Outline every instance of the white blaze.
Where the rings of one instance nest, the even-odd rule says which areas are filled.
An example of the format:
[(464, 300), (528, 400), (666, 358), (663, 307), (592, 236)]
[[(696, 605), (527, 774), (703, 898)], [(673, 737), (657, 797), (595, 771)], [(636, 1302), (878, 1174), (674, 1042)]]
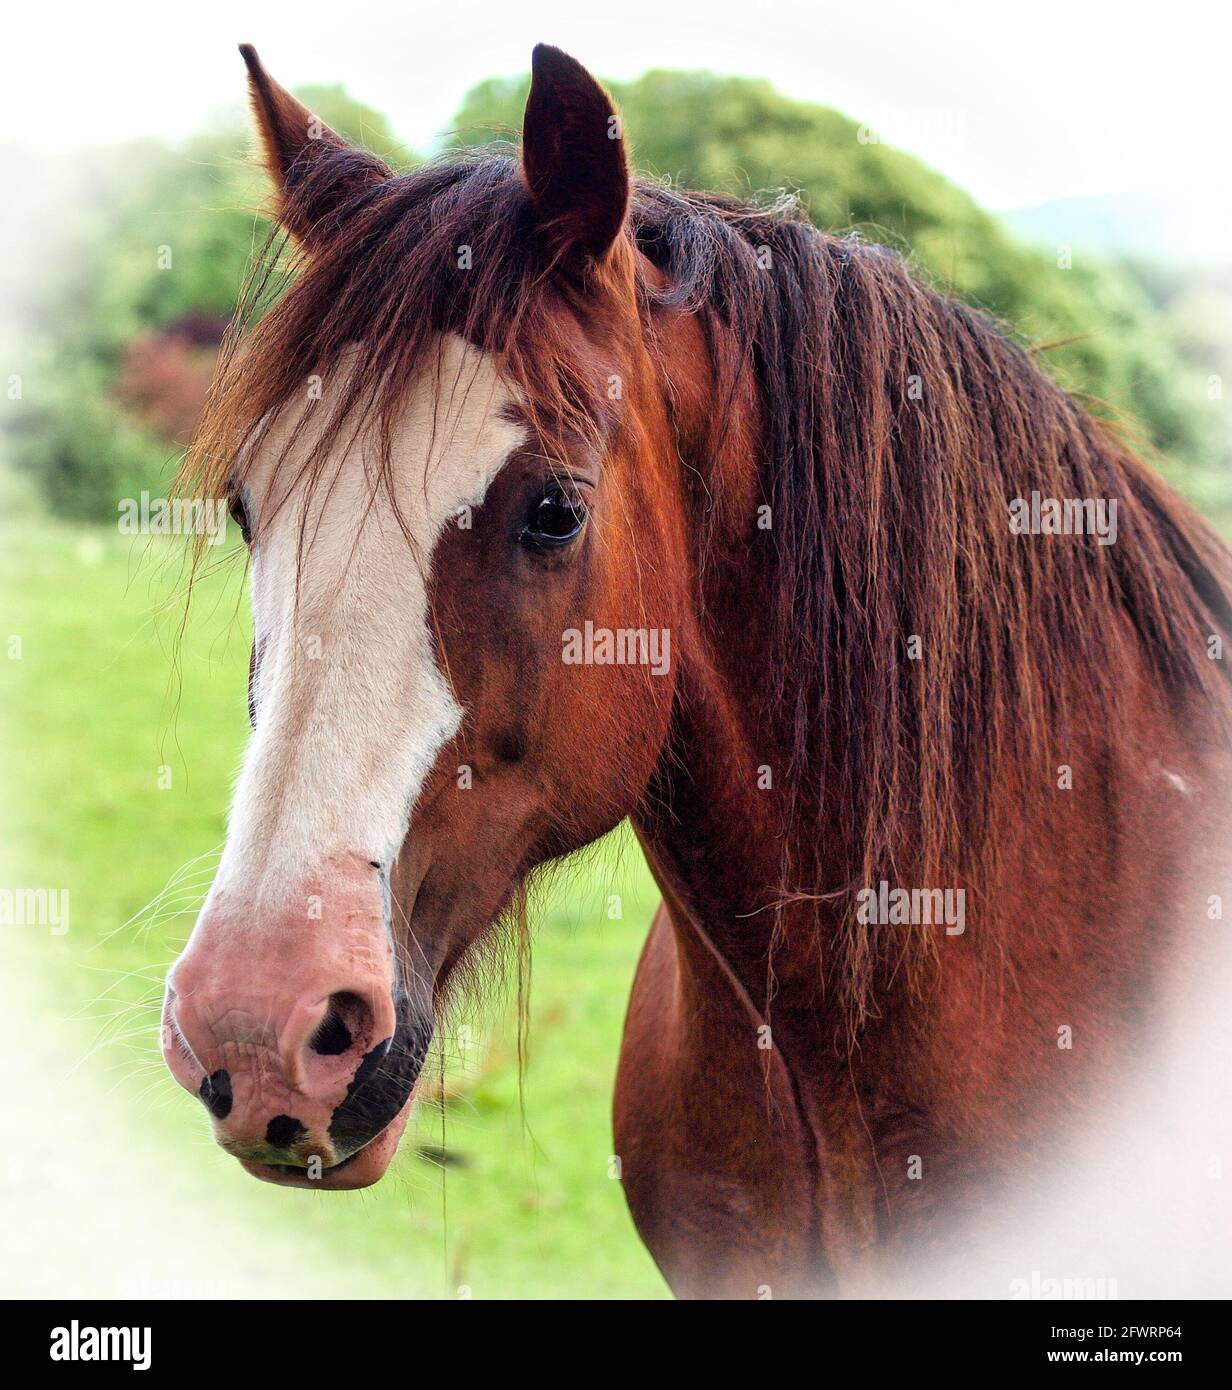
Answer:
[[(489, 357), (452, 335), (442, 340), (437, 364), (429, 363), (410, 393), (392, 440), (393, 471), (403, 531), (385, 488), (373, 488), (372, 438), (349, 441), (350, 427), (342, 429), (339, 450), (312, 488), (292, 482), (312, 446), (312, 423), (272, 480), (275, 462), (297, 419), (279, 420), (247, 477), (259, 534), (251, 562), (254, 616), (261, 657), (256, 684), (257, 724), (239, 781), (215, 889), (240, 887), (250, 909), (301, 890), (305, 875), (334, 853), (355, 853), (387, 863), (402, 842), (414, 803), (442, 746), (455, 732), (463, 715), (436, 661), (427, 608), (427, 581), (438, 537), (463, 506), (477, 506), (524, 434), (502, 411), (514, 398)], [(306, 407), (327, 419), (339, 382)]]

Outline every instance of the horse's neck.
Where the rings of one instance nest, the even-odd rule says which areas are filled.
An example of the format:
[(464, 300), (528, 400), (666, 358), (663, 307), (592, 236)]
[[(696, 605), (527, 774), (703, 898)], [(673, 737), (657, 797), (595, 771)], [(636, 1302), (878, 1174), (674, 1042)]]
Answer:
[[(695, 371), (683, 371), (673, 379), (675, 449), (684, 462), (684, 491), (695, 510), (685, 521), (699, 548), (690, 567), (697, 586), (683, 640), (676, 649), (677, 689), (672, 724), (655, 778), (633, 820), (679, 932), (686, 927), (735, 973), (752, 1002), (765, 1006), (767, 947), (776, 941), (776, 969), (798, 954), (802, 971), (815, 967), (816, 931), (797, 934), (784, 951), (783, 930), (792, 913), (779, 911), (789, 819), (785, 814), (791, 742), (775, 687), (770, 615), (774, 595), (770, 545), (748, 546), (748, 527), (763, 495), (760, 410), (751, 381), (733, 395), (723, 416), (722, 443), (714, 454), (714, 384)], [(695, 318), (683, 315), (664, 326), (669, 352), (682, 362), (705, 361), (708, 350)], [(796, 806), (796, 813), (813, 822), (816, 807)]]
[[(683, 916), (737, 975), (750, 998), (762, 1008), (767, 990), (767, 949), (776, 938), (776, 970), (816, 973), (816, 929), (781, 939), (794, 910), (782, 905), (785, 837), (793, 831), (786, 820), (789, 739), (774, 725), (779, 718), (769, 658), (765, 597), (748, 575), (727, 575), (712, 567), (692, 652), (682, 656), (674, 718), (657, 774), (634, 822), (675, 920)], [(803, 820), (815, 825), (816, 805), (796, 807)], [(815, 903), (800, 915), (815, 918)]]
[[(677, 651), (679, 685), (670, 737), (651, 787), (634, 820), (679, 932), (687, 924), (729, 968), (754, 1006), (814, 1011), (822, 1032), (843, 1032), (849, 1021), (831, 992), (819, 1004), (817, 981), (839, 957), (835, 938), (864, 868), (837, 805), (821, 806), (820, 777), (790, 766), (797, 735), (778, 686), (770, 635), (774, 587), (767, 551), (748, 542), (748, 518), (759, 494), (756, 406), (736, 411), (726, 428), (727, 445), (719, 459), (689, 458), (688, 437), (676, 438), (691, 475), (704, 481), (690, 526), (696, 536), (717, 525), (695, 562), (694, 629)], [(1064, 849), (1070, 883), (1055, 885), (1065, 912), (1087, 881), (1082, 861), (1099, 862), (1124, 798), (1168, 804), (1174, 782), (1154, 770), (1139, 789), (1142, 738), (1167, 751), (1163, 762), (1186, 786), (1198, 768), (1186, 764), (1186, 740), (1160, 728), (1158, 679), (1148, 671), (1138, 634), (1127, 617), (1109, 614), (1116, 628), (1122, 716), (1116, 729), (1099, 722), (1074, 734), (1073, 753), (1058, 747), (1057, 764), (1075, 762), (1073, 787), (1058, 786), (1060, 767), (1006, 768), (988, 832), (1003, 862), (997, 879), (974, 886), (1002, 920), (985, 926), (995, 962), (1014, 950), (1014, 936), (1030, 918), (1030, 860), (1044, 842)], [(812, 852), (818, 844), (829, 857), (820, 876)], [(1148, 835), (1135, 851), (1155, 859)], [(1024, 780), (1038, 788), (1028, 800), (1021, 793)], [(958, 886), (958, 876), (943, 873), (940, 883)], [(704, 427), (694, 420), (694, 438), (705, 438)], [(1089, 890), (1099, 894), (1098, 873)], [(1009, 904), (1022, 908), (1017, 922)]]
[[(842, 1030), (837, 1000), (819, 999), (817, 981), (827, 970), (860, 864), (830, 860), (822, 884), (792, 877), (791, 864), (808, 862), (804, 838), (819, 835), (841, 855), (845, 829), (838, 821), (828, 833), (816, 783), (804, 777), (805, 794), (789, 802), (791, 737), (770, 675), (756, 584), (742, 588), (715, 575), (702, 660), (684, 663), (669, 742), (635, 824), (678, 929), (687, 926), (724, 959), (756, 1007), (817, 1011), (822, 1030)], [(996, 811), (989, 831), (999, 850), (996, 878), (968, 889), (971, 929), (984, 939), (972, 958), (970, 986), (985, 969), (992, 986), (1024, 933), (1034, 949), (1054, 950), (1049, 934), (1068, 940), (1067, 915), (1088, 895), (1100, 899), (1109, 875), (1130, 876), (1123, 860), (1132, 860), (1146, 892), (1158, 862), (1181, 854), (1185, 837), (1173, 825), (1174, 813), (1208, 794), (1207, 737), (1181, 726), (1161, 706), (1161, 695), (1129, 627), (1124, 623), (1121, 724), (1073, 723), (1056, 767), (1035, 768), (1033, 797), (993, 792)], [(1037, 921), (1031, 907), (1044, 883), (1050, 896), (1047, 920)], [(1017, 791), (1019, 770), (1005, 769)]]

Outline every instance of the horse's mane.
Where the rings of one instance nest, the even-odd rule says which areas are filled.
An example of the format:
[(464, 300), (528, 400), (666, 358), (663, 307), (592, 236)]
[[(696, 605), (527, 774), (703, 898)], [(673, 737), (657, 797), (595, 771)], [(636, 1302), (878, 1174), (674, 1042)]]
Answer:
[[(832, 813), (848, 841), (841, 847), (814, 834), (815, 852), (791, 853), (783, 891), (817, 896), (885, 880), (910, 886), (988, 883), (996, 846), (989, 832), (994, 796), (1051, 785), (1077, 722), (1115, 728), (1126, 623), (1164, 697), (1181, 705), (1205, 695), (1226, 706), (1222, 664), (1208, 657), (1210, 634), (1232, 632), (1224, 551), (1203, 523), (986, 317), (922, 285), (895, 253), (819, 233), (793, 204), (764, 207), (639, 181), (634, 190), (630, 231), (662, 275), (640, 285), (644, 312), (693, 311), (704, 323), (721, 398), (755, 375), (764, 431), (763, 494), (773, 522), (755, 543), (768, 546), (773, 599), (769, 662), (788, 766), (780, 780), (794, 809)], [(438, 333), (448, 329), (501, 356), (509, 376), (541, 414), (544, 434), (598, 420), (601, 384), (583, 379), (555, 341), (552, 278), (517, 161), (490, 151), (437, 163), (365, 189), (333, 212), (324, 247), (285, 276), (274, 243), (249, 284), (184, 478), (213, 496), (235, 485), (237, 462), (282, 405), (302, 395), (307, 378), (363, 344), (307, 468), (320, 468), (332, 435), (375, 417), (387, 442), (400, 401)], [(1054, 499), (1117, 499), (1119, 538), (1105, 547), (1092, 536), (1012, 535), (1007, 504), (1035, 493)], [(835, 967), (859, 1013), (887, 948), (872, 928), (849, 928)], [(342, 154), (323, 157), (287, 194), (302, 225)], [(722, 409), (715, 412), (714, 450), (724, 445)]]
[[(647, 186), (634, 204), (634, 225), (642, 248), (664, 269), (669, 303), (712, 315), (721, 327), (709, 337), (719, 376), (731, 388), (746, 369), (755, 372), (764, 422), (764, 498), (772, 508), (775, 694), (789, 752), (787, 821), (812, 813), (818, 821), (785, 856), (781, 902), (836, 899), (839, 933), (827, 936), (829, 968), (856, 1021), (870, 1009), (877, 984), (930, 951), (932, 934), (856, 923), (852, 890), (878, 884), (981, 889), (994, 881), (998, 845), (993, 806), (1015, 819), (1057, 788), (1059, 767), (1093, 755), (1093, 730), (1115, 739), (1125, 691), (1144, 669), (1172, 716), (1208, 704), (1223, 735), (1228, 732), (1229, 688), (1225, 663), (1209, 643), (1232, 632), (1228, 553), (1203, 520), (1124, 446), (1116, 423), (1095, 420), (990, 318), (922, 284), (893, 251), (820, 234), (790, 202), (762, 210), (731, 199)], [(1044, 499), (1117, 499), (1119, 536), (1107, 546), (1092, 535), (1022, 535), (1011, 532), (1008, 503), (1037, 493)], [(1142, 659), (1127, 662), (1126, 630)], [(919, 637), (919, 660), (908, 655), (910, 637)]]

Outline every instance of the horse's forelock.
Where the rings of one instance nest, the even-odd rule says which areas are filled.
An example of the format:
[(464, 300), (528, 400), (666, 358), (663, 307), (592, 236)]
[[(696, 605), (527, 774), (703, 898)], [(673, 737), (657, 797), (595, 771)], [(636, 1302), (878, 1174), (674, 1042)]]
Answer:
[[(331, 395), (326, 419), (304, 410), (286, 453), (312, 428), (314, 444), (307, 482), (316, 484), (339, 444), (358, 428), (374, 432), (378, 476), (388, 487), (389, 435), (414, 376), (428, 366), (441, 335), (454, 334), (497, 358), (548, 448), (565, 432), (595, 432), (599, 408), (598, 386), (578, 374), (554, 331), (553, 296), (543, 247), (534, 231), (529, 197), (515, 160), (492, 155), (423, 168), (366, 189), (338, 210), (333, 236), (307, 251), (296, 251), (283, 230), (274, 227), (251, 273), (224, 348), (203, 419), (180, 474), (180, 489), (205, 496), (227, 495), (242, 483), (245, 468), (284, 413), (323, 393), (321, 380), (342, 369), (345, 388)], [(297, 198), (315, 199), (313, 182), (307, 178), (285, 191), (284, 223), (295, 225)]]

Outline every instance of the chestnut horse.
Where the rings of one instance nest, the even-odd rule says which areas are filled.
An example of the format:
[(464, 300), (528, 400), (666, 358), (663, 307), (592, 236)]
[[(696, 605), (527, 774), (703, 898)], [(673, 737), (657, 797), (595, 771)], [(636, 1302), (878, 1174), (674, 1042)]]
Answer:
[(1151, 1027), (1202, 967), (1209, 904), (1230, 888), (1220, 840), (1230, 701), (1221, 644), (1232, 629), (1228, 553), (1176, 496), (978, 312), (922, 286), (889, 251), (821, 234), (791, 205), (762, 207), (632, 179), (620, 119), (595, 79), (558, 49), (536, 47), (520, 160), (490, 151), (395, 173), (324, 126), (242, 49), (277, 203), (277, 245), (243, 301), (186, 474), (191, 486), (228, 498), (251, 551), (255, 636), (248, 688), (253, 731), (213, 889), (168, 983), (162, 1042), (172, 1071), (209, 1109), (218, 1141), (263, 1180), (328, 1190), (374, 1183), (391, 1162), (440, 1011), (520, 903), (529, 874), (631, 819), (663, 896), (633, 984), (615, 1094), (615, 1150), (636, 1228), (678, 1294), (754, 1296), (861, 1294), (1041, 1173), (1151, 1047)]

